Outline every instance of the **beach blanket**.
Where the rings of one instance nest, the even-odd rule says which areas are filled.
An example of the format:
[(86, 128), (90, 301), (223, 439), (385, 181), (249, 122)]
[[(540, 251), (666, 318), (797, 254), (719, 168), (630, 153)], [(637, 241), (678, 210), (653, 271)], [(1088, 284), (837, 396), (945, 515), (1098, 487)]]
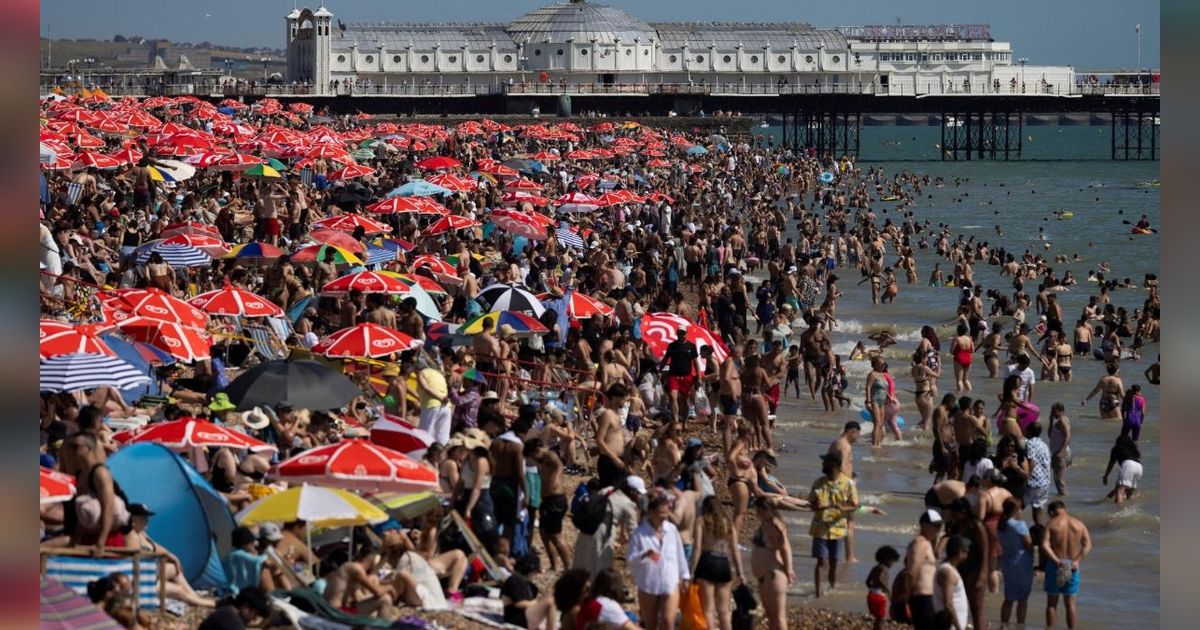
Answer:
[[(134, 576), (132, 559), (114, 558), (98, 558), (67, 556), (47, 556), (45, 564), (45, 575), (60, 582), (77, 593), (86, 596), (88, 583), (115, 572), (127, 575), (132, 579)], [(158, 609), (159, 603), (157, 562), (152, 557), (140, 560), (140, 579), (137, 585), (139, 604), (144, 609)]]
[(406, 571), (413, 576), (417, 583), (417, 592), (421, 600), (423, 610), (447, 610), (449, 606), (444, 594), (437, 574), (423, 557), (413, 552), (408, 552), (402, 556), (397, 568)]

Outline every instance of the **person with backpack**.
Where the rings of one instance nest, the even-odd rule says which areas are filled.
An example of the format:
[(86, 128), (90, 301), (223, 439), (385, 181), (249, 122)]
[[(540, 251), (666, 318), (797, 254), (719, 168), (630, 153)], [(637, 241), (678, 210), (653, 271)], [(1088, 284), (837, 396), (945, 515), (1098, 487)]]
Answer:
[(572, 565), (573, 569), (586, 569), (594, 576), (601, 570), (611, 568), (615, 551), (614, 544), (618, 529), (629, 535), (637, 526), (639, 515), (638, 502), (646, 493), (646, 484), (642, 478), (631, 475), (618, 487), (602, 488), (596, 478), (577, 488), (571, 508), (571, 521), (578, 531)]

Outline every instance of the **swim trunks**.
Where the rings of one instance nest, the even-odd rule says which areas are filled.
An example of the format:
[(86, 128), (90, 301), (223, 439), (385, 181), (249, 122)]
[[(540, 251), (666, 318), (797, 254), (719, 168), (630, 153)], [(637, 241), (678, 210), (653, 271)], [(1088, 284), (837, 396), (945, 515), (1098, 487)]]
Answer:
[[(1045, 576), (1044, 589), (1047, 594), (1074, 596), (1078, 594), (1079, 586), (1079, 571), (1068, 567), (1064, 570), (1059, 564), (1047, 563), (1045, 569)], [(1060, 574), (1063, 576), (1060, 581)]]
[(720, 409), (722, 414), (729, 416), (737, 415), (740, 407), (738, 399), (722, 394), (719, 398)]

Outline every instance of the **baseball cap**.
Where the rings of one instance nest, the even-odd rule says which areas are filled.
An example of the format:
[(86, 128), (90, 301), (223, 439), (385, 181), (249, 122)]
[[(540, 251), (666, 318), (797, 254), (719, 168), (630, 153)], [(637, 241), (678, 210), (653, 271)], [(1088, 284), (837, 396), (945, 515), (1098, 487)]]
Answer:
[(389, 519), (373, 527), (375, 533), (380, 536), (391, 530), (400, 530), (404, 528), (396, 519)]
[(149, 517), (154, 515), (155, 513), (148, 508), (149, 507), (142, 503), (132, 503), (128, 505), (127, 511), (132, 516), (138, 516)]
[(942, 526), (943, 520), (939, 512), (933, 509), (926, 509), (921, 515), (919, 521), (920, 524), (929, 524), (937, 526)]
[(702, 441), (696, 437), (692, 437), (687, 440), (686, 445), (687, 448), (693, 448), (702, 446)]
[(645, 481), (639, 476), (635, 475), (631, 475), (626, 478), (626, 486), (640, 494), (647, 494), (647, 487)]

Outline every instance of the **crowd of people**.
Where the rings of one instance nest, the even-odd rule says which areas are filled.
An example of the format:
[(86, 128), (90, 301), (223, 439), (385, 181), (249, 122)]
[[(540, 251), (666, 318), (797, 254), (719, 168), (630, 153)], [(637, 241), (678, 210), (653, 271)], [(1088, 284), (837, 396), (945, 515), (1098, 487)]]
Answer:
[[(261, 357), (230, 321), (210, 317), (211, 352), (158, 369), (162, 397), (129, 402), (111, 388), (43, 394), (41, 465), (76, 477), (75, 501), (42, 506), (43, 545), (158, 550), (144, 530), (154, 507), (126, 503), (105, 459), (122, 447), (110, 427), (115, 421), (208, 419), (274, 446), (273, 452), (213, 446), (184, 453), (236, 513), (282, 485), (273, 468), (287, 457), (370, 432), (386, 415), (430, 434), (419, 463), (437, 472), (439, 504), (420, 515), (356, 529), (351, 546), (313, 548), (303, 520), (235, 529), (224, 564), (237, 597), (221, 602), (192, 588), (177, 566), (165, 576), (168, 597), (214, 611), (204, 627), (232, 627), (270, 613), (268, 593), (312, 587), (334, 610), (394, 620), (410, 606), (463, 605), (481, 582), (499, 581), (504, 622), (527, 628), (673, 628), (681, 614), (730, 630), (761, 614), (771, 630), (788, 628), (788, 600), (803, 547), (782, 513), (808, 512), (815, 598), (838, 586), (839, 569), (856, 560), (854, 520), (882, 510), (860, 502), (854, 448), (865, 429), (875, 449), (915, 432), (932, 436), (931, 485), (907, 551), (880, 547), (865, 588), (869, 615), (926, 628), (986, 628), (984, 599), (1002, 591), (1001, 622), (1024, 622), (1036, 571), (1044, 573), (1048, 627), (1063, 599), (1067, 626), (1075, 628), (1080, 565), (1092, 547), (1086, 526), (1067, 509), (1072, 430), (1065, 403), (1054, 402), (1045, 420), (1034, 400), (1049, 400), (1047, 381), (1071, 380), (1072, 360), (1103, 360), (1108, 372), (1082, 404), (1099, 395), (1100, 417), (1123, 420), (1103, 480), (1116, 468), (1115, 502), (1134, 500), (1142, 472), (1137, 441), (1148, 410), (1140, 385), (1125, 386), (1121, 367), (1158, 338), (1159, 298), (1154, 280), (1133, 314), (1112, 302), (1125, 286), (1098, 273), (1098, 294), (1077, 318), (1072, 344), (1055, 291), (1074, 283), (1040, 253), (1009, 251), (919, 218), (915, 201), (947, 181), (856, 166), (850, 158), (790, 150), (713, 127), (672, 131), (616, 120), (584, 129), (571, 123), (510, 125), (473, 121), (450, 127), (322, 116), (302, 107), (162, 98), (147, 102), (44, 102), (43, 137), (66, 163), (43, 170), (41, 307), (43, 318), (117, 328), (104, 299), (116, 289), (155, 289), (184, 300), (228, 286), (261, 296), (287, 313), (288, 327), (275, 341), (294, 358), (318, 355), (330, 333), (369, 322), (419, 341), (405, 352), (344, 362), (362, 394), (341, 409), (302, 409), (283, 404), (241, 411), (223, 390)], [(902, 283), (917, 283), (917, 252), (940, 258), (929, 283), (960, 287), (951, 335), (926, 325), (910, 355), (918, 423), (901, 428), (894, 335), (874, 333), (843, 357), (834, 352), (841, 275), (860, 275), (874, 304), (902, 300)], [(776, 479), (789, 388), (793, 399), (822, 401), (804, 414), (845, 415), (853, 404), (863, 409), (820, 455), (822, 475), (798, 493)], [(166, 259), (156, 243), (182, 225), (205, 225), (232, 253), (192, 267)], [(365, 269), (394, 274), (429, 289), (430, 302), (360, 289), (330, 293), (327, 284)], [(470, 184), (423, 198), (434, 210), (409, 209), (388, 192), (419, 179), (444, 182), (465, 178)], [(92, 597), (117, 615), (129, 582), (112, 575)], [(980, 397), (975, 355), (1002, 385), (999, 402)], [(978, 284), (974, 265), (991, 265), (1013, 282), (1011, 292)], [(288, 167), (277, 176), (247, 174), (270, 157)], [(533, 233), (498, 220), (507, 211), (534, 222)], [(346, 257), (346, 250), (393, 254), (373, 264)], [(869, 363), (865, 383), (848, 382), (846, 365)], [(196, 174), (165, 181), (180, 155)], [(319, 227), (340, 216), (350, 228), (336, 237)], [(471, 535), (456, 534), (449, 512), (460, 515)], [(86, 156), (97, 151), (121, 160), (113, 166)], [(229, 155), (244, 155), (246, 164), (224, 168)], [(120, 613), (127, 627), (139, 627), (137, 616)], [(883, 196), (896, 211), (877, 215)], [(462, 228), (436, 228), (453, 217)], [(1145, 377), (1158, 384), (1157, 362)]]

